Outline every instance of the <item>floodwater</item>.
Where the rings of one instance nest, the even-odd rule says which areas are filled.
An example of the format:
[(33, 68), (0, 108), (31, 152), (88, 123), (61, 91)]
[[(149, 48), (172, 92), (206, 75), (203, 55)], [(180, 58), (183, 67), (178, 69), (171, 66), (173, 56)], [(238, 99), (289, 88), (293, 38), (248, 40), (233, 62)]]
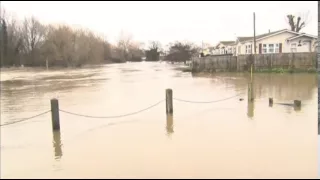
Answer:
[[(251, 80), (249, 74), (225, 73), (210, 75), (195, 75), (175, 70), (176, 65), (161, 63), (128, 63), (108, 65), (89, 69), (51, 71), (27, 69), (23, 70), (1, 70), (1, 124), (9, 123), (50, 110), (50, 98), (59, 98), (59, 106), (61, 110), (83, 115), (96, 116), (118, 116), (142, 110), (165, 99), (165, 89), (172, 88), (174, 98), (190, 101), (214, 101), (210, 103), (191, 103), (173, 100), (173, 116), (165, 116), (165, 101), (143, 112), (124, 117), (104, 118), (82, 117), (60, 112), (61, 132), (52, 132), (51, 116), (50, 112), (44, 115), (25, 121), (1, 127), (1, 178), (179, 178), (317, 178), (317, 74), (257, 74), (253, 76), (252, 85), (248, 85)], [(302, 101), (302, 109), (296, 109), (290, 105), (296, 99)], [(253, 89), (254, 102), (248, 101), (248, 87)], [(273, 106), (269, 107), (269, 96), (275, 100)], [(288, 103), (289, 105), (277, 104)]]

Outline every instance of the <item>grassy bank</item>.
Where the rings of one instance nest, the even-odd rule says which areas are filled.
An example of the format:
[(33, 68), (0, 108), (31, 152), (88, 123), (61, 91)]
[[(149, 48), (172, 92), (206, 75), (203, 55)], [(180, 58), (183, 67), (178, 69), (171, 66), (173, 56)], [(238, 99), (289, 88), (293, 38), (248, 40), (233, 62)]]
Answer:
[(277, 68), (273, 68), (271, 69), (262, 69), (256, 70), (253, 72), (258, 73), (317, 73), (317, 69), (315, 68), (310, 68), (306, 70), (298, 69), (289, 69)]

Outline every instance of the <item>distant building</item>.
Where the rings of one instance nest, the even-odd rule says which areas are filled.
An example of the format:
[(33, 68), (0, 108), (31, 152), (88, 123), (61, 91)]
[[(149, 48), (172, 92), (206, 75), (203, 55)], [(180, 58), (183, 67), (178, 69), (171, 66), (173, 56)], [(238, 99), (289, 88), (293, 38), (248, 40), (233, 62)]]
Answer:
[(214, 51), (213, 49), (213, 54), (231, 54), (233, 53), (233, 49), (235, 44), (235, 41), (220, 41), (216, 46)]
[[(259, 54), (282, 53), (308, 52), (315, 52), (317, 45), (317, 37), (309, 34), (301, 33), (294, 32), (287, 29), (276, 31), (256, 36), (256, 53)], [(237, 50), (232, 54), (236, 55), (249, 54), (254, 54), (253, 43), (254, 40), (253, 37), (238, 37), (234, 45), (234, 49)]]
[[(319, 46), (318, 45), (317, 37), (315, 36), (303, 33), (294, 32), (287, 29), (281, 29), (283, 30), (274, 31), (259, 35), (256, 35), (256, 54), (284, 53), (307, 52), (314, 52), (319, 51), (317, 50)], [(214, 55), (229, 54), (233, 54), (234, 56), (248, 54), (254, 54), (254, 39), (251, 35), (250, 37), (237, 37), (236, 41), (221, 41), (215, 46), (214, 50), (211, 50), (212, 54)], [(319, 26), (320, 29), (320, 23)]]

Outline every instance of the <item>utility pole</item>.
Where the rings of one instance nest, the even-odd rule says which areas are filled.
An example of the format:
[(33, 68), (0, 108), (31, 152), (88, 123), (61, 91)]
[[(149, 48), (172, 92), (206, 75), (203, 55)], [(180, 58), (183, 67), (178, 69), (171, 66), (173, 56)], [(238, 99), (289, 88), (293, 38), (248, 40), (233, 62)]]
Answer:
[(3, 1), (0, 1), (0, 67), (2, 67), (4, 59), (3, 58), (4, 47), (3, 44), (3, 23), (2, 18), (3, 20), (2, 13), (2, 9), (1, 2)]
[(203, 52), (203, 39), (201, 44), (202, 54)]
[(254, 34), (254, 54), (256, 54), (256, 39), (255, 26), (255, 11), (253, 14), (253, 20)]
[(256, 49), (256, 42), (255, 27), (255, 11), (253, 14), (253, 23), (254, 37), (254, 46), (253, 44), (254, 48), (253, 46), (254, 52), (253, 50), (254, 53), (253, 58), (253, 62), (251, 64), (251, 81), (252, 83), (252, 79), (253, 67), (255, 63)]

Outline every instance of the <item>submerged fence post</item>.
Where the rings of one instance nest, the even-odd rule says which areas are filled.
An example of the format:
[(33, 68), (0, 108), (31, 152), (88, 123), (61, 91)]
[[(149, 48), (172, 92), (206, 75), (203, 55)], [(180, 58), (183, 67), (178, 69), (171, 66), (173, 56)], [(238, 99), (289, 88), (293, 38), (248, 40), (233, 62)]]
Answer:
[(294, 100), (294, 110), (298, 111), (301, 110), (301, 101), (299, 100)]
[(254, 96), (253, 83), (252, 82), (248, 84), (248, 101), (252, 102), (254, 100)]
[(172, 135), (170, 134), (174, 133), (174, 131), (173, 126), (174, 128), (173, 123), (173, 115), (171, 114), (167, 114), (166, 128), (167, 134), (168, 135)]
[(249, 118), (253, 118), (254, 114), (254, 93), (253, 84), (252, 82), (248, 84), (248, 100), (247, 115)]
[(61, 132), (59, 131), (53, 131), (53, 144), (55, 155), (55, 159), (61, 159), (61, 158), (63, 154), (62, 149), (61, 136)]
[(52, 99), (51, 100), (51, 106), (52, 122), (52, 126), (53, 130), (60, 130), (60, 126), (59, 111), (59, 106), (58, 99), (54, 99), (56, 98)]
[(46, 59), (46, 69), (47, 71), (49, 66), (48, 63), (48, 59)]
[(273, 105), (273, 98), (269, 98), (269, 106), (272, 107)]
[(173, 92), (172, 94), (172, 89), (166, 89), (166, 113), (169, 114), (173, 114), (173, 103), (172, 96)]

